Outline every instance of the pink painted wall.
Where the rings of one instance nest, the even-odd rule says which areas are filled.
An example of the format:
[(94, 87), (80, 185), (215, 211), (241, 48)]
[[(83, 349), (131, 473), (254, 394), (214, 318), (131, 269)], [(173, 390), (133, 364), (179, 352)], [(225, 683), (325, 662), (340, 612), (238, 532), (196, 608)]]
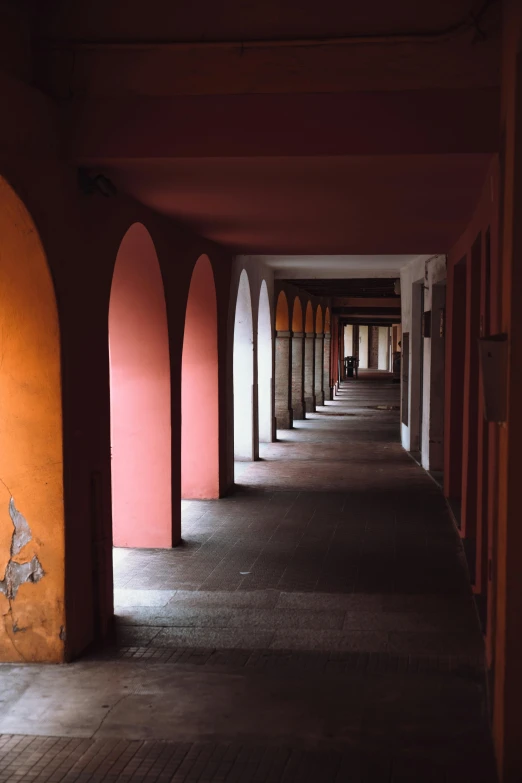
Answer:
[(218, 375), (217, 308), (213, 271), (208, 256), (202, 255), (197, 262), (192, 276), (186, 311), (182, 365), (182, 498), (219, 498), (219, 408)]
[(114, 546), (135, 547), (172, 547), (170, 371), (168, 329), (162, 277), (152, 239), (144, 226), (137, 222), (127, 232), (118, 251), (112, 284), (109, 313), (109, 339), (110, 361), (113, 540)]

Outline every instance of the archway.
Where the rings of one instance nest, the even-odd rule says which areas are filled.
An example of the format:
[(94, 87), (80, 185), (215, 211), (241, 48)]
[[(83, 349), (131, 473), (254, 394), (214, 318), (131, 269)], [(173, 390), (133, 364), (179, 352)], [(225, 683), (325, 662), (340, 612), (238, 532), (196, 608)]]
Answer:
[(308, 301), (305, 314), (304, 365), (304, 400), (306, 412), (314, 412), (316, 407), (314, 375), (315, 367), (315, 342), (314, 319), (312, 305), (310, 301)]
[(113, 544), (120, 547), (170, 547), (173, 543), (172, 518), (171, 435), (171, 395), (168, 327), (162, 277), (153, 242), (146, 228), (137, 222), (127, 232), (120, 245), (115, 264), (110, 298), (109, 317), (112, 477)]
[(333, 397), (332, 375), (331, 368), (331, 352), (332, 348), (331, 343), (331, 321), (330, 310), (327, 306), (325, 313), (324, 322), (323, 353), (323, 388), (325, 399), (325, 401), (331, 401)]
[(322, 334), (323, 330), (323, 318), (321, 305), (318, 305), (316, 313), (316, 334)]
[(287, 298), (283, 290), (279, 292), (276, 307), (276, 331), (288, 331), (290, 327), (289, 322), (289, 310)]
[(2, 267), (2, 284), (0, 288), (1, 379), (0, 388), (0, 612), (3, 618), (3, 631), (0, 635), (0, 661), (60, 662), (64, 659), (65, 603), (65, 554), (61, 377), (59, 323), (54, 289), (45, 254), (36, 226), (24, 205), (7, 182), (0, 177), (0, 255)]
[(324, 323), (324, 333), (326, 334), (330, 334), (331, 328), (331, 322), (330, 309), (326, 308)]
[(297, 295), (294, 300), (292, 312), (292, 331), (291, 362), (291, 404), (293, 420), (301, 420), (305, 418), (304, 385), (304, 336), (303, 311), (300, 299)]
[(300, 333), (303, 332), (303, 314), (301, 302), (297, 295), (294, 300), (293, 308), (292, 323), (292, 331)]
[(217, 304), (214, 278), (211, 262), (204, 254), (198, 260), (193, 271), (186, 308), (182, 363), (182, 468), (181, 475), (182, 499), (210, 499), (219, 497), (219, 403), (217, 321)]
[(318, 305), (316, 313), (316, 326), (315, 349), (315, 370), (314, 374), (315, 384), (315, 397), (317, 405), (324, 405), (324, 346), (323, 323), (323, 315), (321, 305)]
[(291, 393), (291, 336), (288, 301), (284, 291), (279, 291), (276, 307), (275, 369), (275, 413), (277, 429), (291, 429), (293, 424)]
[(254, 459), (253, 384), (253, 323), (251, 298), (249, 281), (247, 273), (243, 270), (240, 276), (237, 295), (235, 314), (233, 350), (233, 382), (234, 404), (234, 455), (236, 461), (250, 461)]
[(257, 360), (258, 364), (258, 406), (259, 428), (259, 441), (264, 442), (272, 442), (273, 436), (272, 374), (273, 363), (272, 352), (272, 327), (269, 298), (266, 281), (262, 280), (259, 299), (258, 326), (258, 332), (257, 336), (258, 344)]
[(308, 334), (314, 332), (314, 322), (313, 311), (312, 306), (310, 301), (309, 301), (306, 308), (305, 327), (305, 332)]

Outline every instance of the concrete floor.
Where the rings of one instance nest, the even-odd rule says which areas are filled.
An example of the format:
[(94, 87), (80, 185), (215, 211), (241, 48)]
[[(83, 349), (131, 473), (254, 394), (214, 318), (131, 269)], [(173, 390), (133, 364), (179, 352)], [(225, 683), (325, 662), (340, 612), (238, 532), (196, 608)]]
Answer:
[(398, 441), (398, 386), (385, 378), (347, 383), (334, 401), (261, 450), (262, 461), (239, 466), (237, 492), (221, 502), (184, 502), (183, 546), (175, 550), (115, 550), (116, 631), (108, 647), (68, 667), (6, 665), (0, 668), (0, 781), (148, 781), (229, 781), (341, 783), (348, 781), (464, 781), (486, 783), (496, 780), (486, 717), (482, 644), (461, 548), (435, 482), (404, 453)]

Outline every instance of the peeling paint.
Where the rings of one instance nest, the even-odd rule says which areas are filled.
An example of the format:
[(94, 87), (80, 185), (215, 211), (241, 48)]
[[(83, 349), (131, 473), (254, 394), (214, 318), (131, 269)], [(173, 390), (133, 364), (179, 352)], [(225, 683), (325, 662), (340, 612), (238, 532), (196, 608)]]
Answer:
[(9, 504), (9, 513), (15, 529), (13, 533), (11, 548), (11, 557), (19, 554), (21, 550), (32, 538), (31, 530), (25, 518), (15, 507), (14, 499), (11, 497)]
[(10, 551), (10, 558), (5, 571), (4, 577), (0, 582), (0, 593), (4, 594), (9, 601), (15, 599), (20, 586), (25, 583), (35, 583), (44, 577), (44, 571), (36, 554), (29, 562), (16, 562), (15, 557), (20, 554), (25, 545), (33, 539), (29, 524), (25, 518), (16, 508), (13, 497), (9, 503), (9, 512), (14, 528), (12, 536)]

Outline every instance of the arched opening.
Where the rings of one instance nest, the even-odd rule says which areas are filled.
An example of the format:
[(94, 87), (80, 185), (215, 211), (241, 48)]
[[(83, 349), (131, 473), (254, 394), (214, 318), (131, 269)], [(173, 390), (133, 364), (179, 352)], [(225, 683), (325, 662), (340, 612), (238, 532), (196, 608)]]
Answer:
[(305, 329), (305, 333), (314, 333), (314, 322), (313, 311), (312, 306), (310, 301), (309, 301), (306, 308)]
[(291, 429), (293, 424), (291, 401), (291, 339), (288, 300), (283, 290), (279, 292), (276, 307), (276, 332), (275, 355), (275, 413), (277, 429)]
[(327, 308), (325, 313), (324, 326), (324, 332), (325, 334), (329, 334), (331, 330), (331, 321), (330, 310), (331, 309)]
[(250, 461), (254, 459), (253, 383), (253, 320), (250, 287), (247, 273), (244, 269), (241, 273), (238, 288), (235, 313), (233, 351), (233, 382), (234, 404), (234, 455), (236, 461)]
[(262, 280), (259, 301), (258, 324), (258, 351), (257, 355), (258, 363), (258, 405), (259, 427), (259, 441), (264, 442), (272, 442), (273, 438), (272, 377), (272, 327), (268, 291), (266, 281)]
[(304, 363), (304, 396), (305, 412), (314, 412), (316, 407), (314, 374), (315, 366), (315, 342), (314, 319), (312, 304), (308, 300), (305, 315)]
[(280, 291), (277, 301), (276, 310), (276, 331), (289, 331), (289, 311), (287, 298), (284, 292)]
[(182, 363), (182, 462), (181, 477), (182, 499), (210, 499), (219, 497), (219, 408), (217, 318), (217, 304), (214, 278), (211, 262), (204, 254), (198, 260), (193, 271), (186, 308)]
[(6, 181), (0, 177), (0, 255), (2, 267), (2, 283), (0, 287), (0, 332), (2, 336), (2, 378), (0, 389), (0, 608), (4, 626), (0, 635), (0, 661), (60, 662), (64, 659), (65, 601), (65, 535), (64, 530), (62, 413), (59, 323), (54, 289), (45, 254), (36, 226), (24, 205)]
[(332, 360), (331, 331), (331, 322), (330, 309), (326, 308), (324, 320), (324, 325), (323, 329), (324, 333), (323, 346), (323, 389), (325, 397), (325, 401), (329, 401), (333, 399), (333, 385), (331, 367)]
[(318, 305), (316, 313), (316, 326), (315, 349), (315, 368), (314, 372), (315, 392), (316, 405), (324, 405), (324, 346), (323, 323), (323, 317), (321, 305)]
[(316, 328), (315, 330), (317, 334), (321, 334), (323, 331), (323, 320), (321, 304), (320, 306), (319, 304), (316, 313)]
[(172, 516), (170, 359), (167, 319), (162, 277), (153, 242), (147, 230), (142, 224), (135, 223), (127, 232), (120, 245), (115, 264), (110, 298), (109, 323), (111, 426), (111, 451), (113, 542), (116, 547), (169, 547), (173, 545)]
[(300, 299), (296, 296), (294, 300), (292, 314), (291, 379), (291, 402), (293, 421), (300, 420), (305, 418), (304, 386), (304, 354), (303, 311)]
[(293, 306), (292, 327), (292, 331), (297, 332), (303, 332), (303, 314), (302, 307), (300, 299), (296, 295)]

